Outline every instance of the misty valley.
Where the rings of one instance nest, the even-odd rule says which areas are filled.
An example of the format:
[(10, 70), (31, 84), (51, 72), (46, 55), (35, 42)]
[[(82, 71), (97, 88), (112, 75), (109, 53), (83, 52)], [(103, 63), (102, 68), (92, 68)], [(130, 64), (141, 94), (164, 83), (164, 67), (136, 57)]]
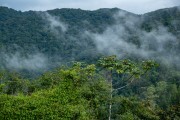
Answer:
[(65, 8), (43, 11), (28, 11), (22, 12), (6, 7), (0, 6), (0, 120), (97, 120), (180, 120), (180, 7), (175, 7), (162, 9), (140, 15), (136, 14), (117, 8), (104, 8), (92, 11), (88, 10), (74, 9)]

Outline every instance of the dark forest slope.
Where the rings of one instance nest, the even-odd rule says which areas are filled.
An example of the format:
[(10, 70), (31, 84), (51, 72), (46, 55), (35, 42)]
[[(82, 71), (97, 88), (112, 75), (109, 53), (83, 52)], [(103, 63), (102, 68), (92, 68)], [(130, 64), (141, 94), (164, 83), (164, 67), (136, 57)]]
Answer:
[[(32, 70), (36, 69), (36, 67), (41, 69), (50, 68), (54, 67), (60, 64), (68, 61), (77, 60), (83, 60), (91, 62), (98, 58), (103, 54), (109, 52), (105, 50), (104, 52), (98, 50), (96, 40), (93, 40), (92, 35), (88, 35), (85, 33), (89, 32), (95, 34), (100, 34), (107, 30), (109, 27), (125, 23), (130, 19), (137, 18), (139, 22), (137, 26), (133, 26), (134, 28), (136, 27), (141, 30), (149, 32), (158, 27), (159, 25), (167, 27), (168, 31), (177, 37), (179, 36), (180, 26), (180, 11), (176, 7), (172, 8), (165, 9), (159, 10), (149, 13), (142, 15), (137, 15), (121, 10), (117, 8), (107, 9), (101, 9), (94, 11), (86, 11), (79, 9), (59, 9), (49, 10), (45, 12), (28, 11), (26, 12), (17, 11), (6, 7), (0, 7), (0, 35), (1, 63), (1, 68), (16, 69), (22, 69), (27, 68), (29, 58), (33, 66)], [(131, 29), (130, 24), (125, 27), (125, 32), (128, 32), (128, 37), (124, 38), (128, 40), (137, 46), (139, 42), (139, 37), (135, 31)], [(36, 64), (37, 60), (44, 62), (46, 62), (47, 66), (43, 68), (42, 65)], [(180, 50), (178, 41), (175, 47), (174, 51)], [(121, 34), (121, 31), (116, 31), (120, 34)], [(10, 60), (14, 59), (15, 63)], [(20, 68), (16, 67), (21, 64)], [(20, 60), (18, 59), (23, 58)]]

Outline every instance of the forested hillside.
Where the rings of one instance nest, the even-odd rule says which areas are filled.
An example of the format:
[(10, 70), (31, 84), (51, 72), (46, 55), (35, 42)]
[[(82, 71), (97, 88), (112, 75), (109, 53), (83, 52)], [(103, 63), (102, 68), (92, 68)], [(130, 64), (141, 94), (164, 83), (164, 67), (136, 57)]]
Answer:
[(176, 120), (180, 119), (180, 24), (180, 11), (179, 7), (168, 8), (159, 10), (141, 15), (137, 15), (117, 8), (108, 9), (104, 8), (93, 11), (87, 11), (79, 9), (57, 9), (45, 11), (30, 11), (24, 12), (18, 11), (5, 7), (0, 7), (0, 108), (0, 118), (7, 119), (48, 119), (80, 119), (84, 120), (93, 119), (108, 119), (109, 115), (109, 105), (112, 105), (112, 113), (111, 118), (116, 120), (120, 119), (125, 120), (141, 119), (150, 120)]
[[(25, 62), (29, 57), (36, 62), (36, 59), (40, 60), (44, 62), (48, 61), (46, 66), (39, 64), (32, 64), (35, 66), (30, 69), (36, 69), (36, 67), (43, 69), (53, 67), (60, 64), (65, 61), (78, 60), (92, 61), (100, 56), (105, 53), (107, 53), (111, 50), (107, 50), (103, 52), (98, 48), (97, 40), (93, 38), (96, 34), (100, 35), (104, 33), (109, 29), (108, 34), (113, 31), (118, 35), (124, 40), (132, 42), (136, 46), (140, 46), (142, 40), (147, 41), (146, 34), (144, 39), (139, 37), (144, 33), (142, 31), (144, 30), (148, 32), (153, 31), (160, 26), (164, 26), (167, 31), (159, 30), (161, 32), (165, 32), (164, 35), (171, 33), (179, 38), (179, 23), (180, 15), (178, 8), (173, 8), (160, 10), (150, 13), (143, 15), (137, 15), (121, 10), (117, 8), (109, 9), (101, 9), (94, 11), (85, 11), (78, 9), (59, 9), (51, 10), (44, 12), (37, 12), (31, 11), (25, 12), (17, 11), (5, 7), (1, 7), (0, 10), (0, 37), (2, 59), (1, 68), (19, 69), (26, 68), (26, 64)], [(24, 65), (19, 68), (15, 65), (11, 65), (12, 61), (8, 60), (12, 58), (22, 58), (21, 60), (16, 60), (18, 65), (21, 61)], [(176, 47), (174, 51), (179, 51), (179, 40), (176, 40), (174, 46), (169, 45), (164, 47)], [(113, 26), (118, 26), (119, 24), (119, 28), (110, 28)], [(152, 43), (149, 42), (146, 46), (151, 46)], [(153, 39), (153, 35), (148, 38), (149, 39)], [(123, 53), (128, 51), (123, 49)], [(109, 38), (108, 41), (114, 41)], [(111, 48), (113, 46), (106, 46)], [(41, 57), (37, 58), (40, 54)], [(9, 62), (9, 65), (5, 63)], [(121, 40), (117, 40), (116, 42)], [(176, 52), (179, 56), (178, 52)]]

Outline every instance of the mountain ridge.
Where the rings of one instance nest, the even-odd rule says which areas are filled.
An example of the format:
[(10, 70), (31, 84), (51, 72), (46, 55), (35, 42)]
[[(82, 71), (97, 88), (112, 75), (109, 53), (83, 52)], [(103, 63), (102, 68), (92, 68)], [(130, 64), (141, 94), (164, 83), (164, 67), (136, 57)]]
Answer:
[[(163, 26), (167, 27), (167, 30), (174, 34), (178, 37), (178, 33), (176, 32), (180, 30), (180, 24), (178, 20), (180, 17), (180, 13), (175, 7), (166, 9), (164, 11), (176, 11), (174, 12), (160, 12), (164, 10), (161, 10), (152, 13), (153, 17), (149, 14), (139, 15), (122, 10), (118, 8), (111, 8), (113, 9), (104, 8), (93, 11), (89, 11), (78, 9), (71, 9), (67, 8), (50, 10), (44, 11), (29, 11), (23, 12), (14, 10), (10, 8), (4, 7), (0, 7), (0, 46), (1, 54), (6, 54), (1, 57), (1, 68), (8, 68), (6, 64), (10, 60), (5, 58), (11, 58), (15, 57), (18, 64), (22, 63), (28, 60), (24, 59), (19, 63), (17, 58), (24, 58), (28, 58), (35, 57), (34, 53), (43, 54), (40, 56), (46, 56), (46, 60), (42, 61), (48, 61), (48, 67), (53, 66), (52, 68), (61, 64), (67, 61), (78, 60), (83, 61), (87, 61), (91, 62), (98, 58), (107, 52), (99, 52), (96, 45), (97, 40), (93, 40), (93, 36), (98, 34), (100, 35), (110, 28), (111, 31), (114, 31), (111, 27), (120, 25), (125, 31), (123, 31), (132, 37), (126, 38), (127, 39), (131, 39), (130, 41), (134, 44), (139, 44), (138, 36), (134, 33), (136, 30), (135, 26), (141, 27), (137, 30), (142, 31), (149, 32), (155, 29), (158, 29), (158, 26)], [(116, 29), (115, 27), (115, 32), (119, 33), (120, 28)], [(171, 23), (175, 21), (178, 22), (174, 25)], [(87, 33), (91, 33), (90, 37)], [(134, 26), (133, 30), (130, 29)], [(35, 52), (31, 51), (35, 49)], [(10, 69), (12, 69), (11, 65)]]
[(3, 9), (1, 8), (6, 9), (17, 11), (20, 12), (44, 12), (56, 10), (76, 10), (87, 11), (94, 12), (92, 11), (106, 10), (116, 10), (114, 11), (119, 10), (120, 10), (134, 14), (138, 15), (142, 15), (155, 12), (165, 10), (175, 9), (179, 9), (180, 7), (180, 6), (169, 7), (167, 8), (162, 8), (148, 12), (141, 14), (139, 14), (127, 11), (128, 10), (124, 10), (122, 9), (117, 7), (111, 8), (101, 8), (94, 10), (86, 10), (79, 8), (57, 8), (46, 10), (30, 10), (26, 11), (16, 10), (12, 8), (5, 6), (0, 6), (0, 9)]

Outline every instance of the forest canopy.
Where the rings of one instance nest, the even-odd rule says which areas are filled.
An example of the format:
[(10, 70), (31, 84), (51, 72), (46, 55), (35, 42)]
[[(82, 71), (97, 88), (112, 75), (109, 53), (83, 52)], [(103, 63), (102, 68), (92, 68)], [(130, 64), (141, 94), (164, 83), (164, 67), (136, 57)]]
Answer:
[(35, 119), (52, 120), (60, 119), (64, 120), (69, 119), (76, 120), (103, 120), (108, 118), (118, 120), (180, 120), (180, 52), (180, 12), (178, 7), (163, 9), (141, 15), (134, 14), (117, 8), (107, 9), (100, 9), (93, 11), (87, 11), (79, 9), (57, 9), (45, 11), (28, 11), (24, 12), (18, 11), (5, 7), (0, 7), (0, 119), (19, 120)]

